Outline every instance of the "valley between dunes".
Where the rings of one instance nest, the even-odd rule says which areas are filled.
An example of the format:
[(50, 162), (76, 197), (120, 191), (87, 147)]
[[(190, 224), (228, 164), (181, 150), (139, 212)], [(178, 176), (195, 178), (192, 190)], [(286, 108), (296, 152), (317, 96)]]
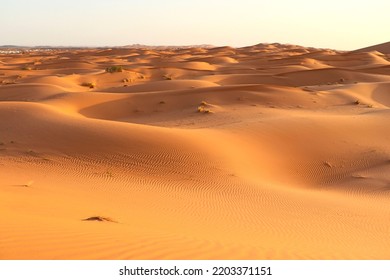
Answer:
[[(374, 51), (343, 52), (277, 44), (260, 44), (246, 48), (126, 49), (58, 49), (17, 54), (0, 54), (0, 259), (390, 259), (390, 55)], [(107, 67), (121, 66), (121, 72), (106, 72)]]

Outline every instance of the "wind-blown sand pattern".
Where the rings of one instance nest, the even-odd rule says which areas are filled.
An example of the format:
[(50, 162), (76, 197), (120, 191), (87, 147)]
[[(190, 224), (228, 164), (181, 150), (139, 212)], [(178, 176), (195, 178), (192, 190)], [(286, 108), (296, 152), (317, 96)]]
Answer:
[[(58, 50), (24, 53), (1, 53), (0, 61), (0, 259), (390, 259), (390, 55), (376, 51), (343, 52), (276, 44), (261, 44), (255, 46), (235, 49), (230, 47), (177, 49)], [(123, 66), (123, 72), (107, 73), (105, 69), (112, 66)]]

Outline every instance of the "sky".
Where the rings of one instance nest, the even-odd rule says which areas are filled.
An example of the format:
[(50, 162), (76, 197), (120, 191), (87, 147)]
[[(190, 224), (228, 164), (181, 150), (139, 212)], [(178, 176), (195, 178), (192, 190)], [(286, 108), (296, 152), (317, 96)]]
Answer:
[(324, 1), (310, 0), (0, 0), (0, 45), (18, 45), (35, 46), (40, 45), (63, 46), (119, 46), (135, 44), (156, 45), (185, 45), (208, 44), (219, 46), (227, 45), (237, 47), (276, 42), (343, 50), (351, 50), (390, 41), (390, 0), (328, 0)]

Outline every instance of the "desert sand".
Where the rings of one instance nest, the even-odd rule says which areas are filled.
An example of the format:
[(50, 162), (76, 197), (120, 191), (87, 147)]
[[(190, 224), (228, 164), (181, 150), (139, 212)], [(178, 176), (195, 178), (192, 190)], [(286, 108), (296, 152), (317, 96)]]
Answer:
[(182, 48), (154, 49), (59, 49), (0, 54), (0, 259), (390, 259), (390, 44), (381, 47), (381, 52), (375, 49), (350, 52), (277, 44), (260, 44), (250, 47)]

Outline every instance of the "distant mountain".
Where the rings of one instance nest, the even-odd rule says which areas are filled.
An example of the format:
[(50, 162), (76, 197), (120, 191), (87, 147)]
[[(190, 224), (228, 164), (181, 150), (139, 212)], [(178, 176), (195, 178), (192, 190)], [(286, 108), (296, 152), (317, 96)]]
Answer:
[(390, 42), (385, 42), (387, 43), (384, 43), (367, 47), (356, 50), (353, 52), (364, 52), (377, 51), (386, 54), (390, 54)]

